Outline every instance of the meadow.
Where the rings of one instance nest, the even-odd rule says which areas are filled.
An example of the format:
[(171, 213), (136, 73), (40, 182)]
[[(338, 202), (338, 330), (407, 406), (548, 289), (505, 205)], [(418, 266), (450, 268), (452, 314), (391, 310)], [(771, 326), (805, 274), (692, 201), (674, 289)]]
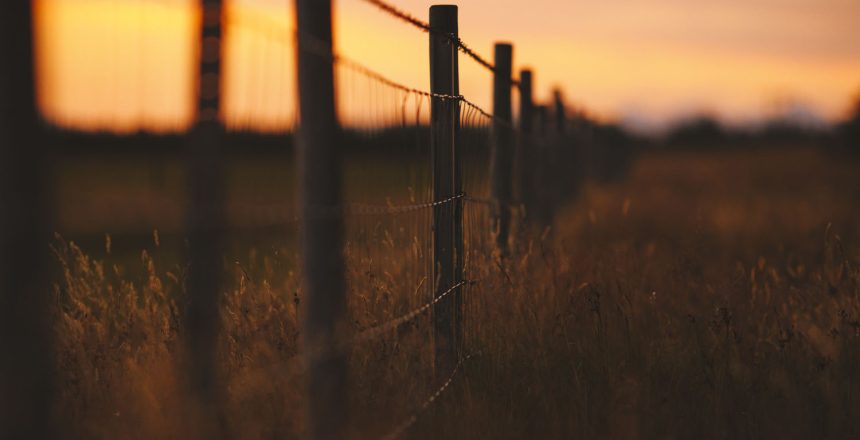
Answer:
[[(778, 148), (644, 153), (621, 181), (584, 184), (574, 201), (561, 208), (550, 231), (519, 230), (511, 256), (503, 259), (492, 249), (490, 231), (479, 212), (469, 218), (468, 279), (481, 281), (465, 288), (466, 347), (470, 355), (448, 389), (422, 413), (420, 404), (441, 385), (433, 369), (428, 314), (377, 338), (350, 345), (349, 432), (352, 438), (376, 438), (388, 434), (415, 413), (419, 416), (404, 438), (854, 438), (860, 434), (860, 179), (856, 163), (808, 146)], [(96, 181), (100, 174), (71, 168), (59, 176), (79, 185), (62, 185), (61, 234), (53, 245), (59, 269), (55, 292), (57, 382), (61, 395), (55, 412), (69, 438), (182, 438), (199, 435), (195, 410), (188, 397), (181, 320), (184, 305), (182, 239), (171, 207), (183, 201), (165, 202), (164, 215), (143, 226), (173, 222), (158, 233), (124, 230), (108, 236), (91, 220), (75, 216), (73, 195), (111, 188)], [(234, 244), (229, 257), (218, 355), (225, 431), (234, 438), (296, 438), (303, 434), (304, 373), (295, 355), (299, 352), (303, 302), (294, 232), (274, 231)], [(355, 334), (422, 304), (431, 292), (418, 280), (426, 270), (426, 247), (411, 245), (428, 225), (426, 217), (405, 228), (380, 220), (359, 229), (375, 232), (347, 245), (348, 329)], [(266, 197), (265, 188), (293, 178), (272, 162), (235, 168), (247, 186), (229, 197)], [(127, 178), (143, 168), (128, 165), (114, 177)], [(168, 166), (164, 179), (169, 187), (179, 175)], [(162, 200), (155, 189), (135, 197)], [(87, 188), (74, 174), (94, 179)]]

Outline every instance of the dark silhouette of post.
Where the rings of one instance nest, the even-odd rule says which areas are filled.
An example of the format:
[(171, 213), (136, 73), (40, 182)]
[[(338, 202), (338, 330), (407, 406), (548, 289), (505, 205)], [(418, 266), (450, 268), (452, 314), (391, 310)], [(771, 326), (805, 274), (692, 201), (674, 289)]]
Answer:
[(53, 438), (56, 434), (51, 416), (53, 364), (49, 308), (50, 286), (47, 268), (51, 228), (47, 208), (47, 175), (45, 145), (41, 138), (35, 95), (33, 48), (32, 5), (30, 1), (4, 1), (0, 7), (0, 97), (0, 438)]
[(554, 106), (555, 128), (559, 136), (563, 136), (566, 132), (567, 119), (565, 106), (561, 90), (557, 89), (553, 91), (554, 101)]
[(534, 167), (536, 160), (535, 147), (533, 143), (535, 111), (533, 100), (533, 76), (532, 71), (527, 69), (520, 72), (520, 98), (519, 127), (520, 135), (517, 150), (516, 161), (518, 168), (518, 186), (520, 203), (525, 207), (525, 219), (529, 221), (534, 217), (533, 211), (535, 207), (535, 172)]
[[(557, 189), (555, 204), (557, 205), (563, 201), (573, 198), (578, 192), (581, 183), (584, 170), (580, 149), (580, 143), (577, 138), (578, 132), (574, 122), (569, 120), (561, 89), (555, 89), (553, 93), (554, 99), (554, 116), (555, 146), (557, 150), (556, 168)], [(569, 123), (574, 126), (569, 129)]]
[[(345, 288), (342, 240), (343, 231), (342, 218), (333, 214), (341, 204), (340, 154), (338, 148), (339, 128), (336, 118), (333, 67), (331, 59), (321, 55), (319, 49), (330, 50), (332, 43), (331, 0), (296, 0), (296, 11), (298, 35), (298, 77), (300, 124), (298, 134), (303, 237), (303, 281), (306, 298), (306, 317), (304, 323), (304, 342), (306, 361), (309, 369), (308, 390), (308, 436), (313, 439), (339, 439), (345, 437), (347, 368), (344, 354), (336, 350), (338, 332), (345, 308)], [(315, 50), (305, 50), (309, 46)]]
[[(456, 99), (433, 97), (431, 108), (431, 140), (434, 201), (450, 200), (462, 193), (462, 181), (459, 175), (458, 129), (459, 103)], [(459, 94), (458, 49), (455, 38), (458, 34), (457, 6), (448, 5), (435, 5), (430, 8), (430, 66), (431, 92), (440, 95), (454, 96)], [(462, 279), (462, 200), (458, 199), (452, 202), (442, 203), (433, 208), (434, 242), (434, 291), (436, 296), (445, 294)], [(449, 373), (456, 365), (462, 332), (461, 326), (462, 298), (459, 288), (434, 305), (434, 338), (436, 375), (440, 377)]]
[[(451, 205), (453, 212), (454, 248), (454, 285), (459, 286), (465, 279), (464, 203), (464, 198), (456, 198)], [(461, 141), (461, 101), (454, 101), (454, 148), (453, 152), (454, 158), (454, 181), (455, 195), (466, 196), (463, 180), (463, 156), (460, 149)], [(465, 333), (464, 324), (464, 303), (462, 293), (463, 289), (459, 287), (454, 287), (452, 293), (453, 303), (454, 353), (456, 359), (460, 359)], [(460, 96), (459, 79), (459, 38), (453, 54), (453, 71), (452, 69), (454, 95)], [(457, 6), (454, 5), (454, 14), (453, 31), (450, 36), (458, 38), (458, 31)]]
[(494, 224), (497, 234), (496, 239), (499, 250), (502, 256), (506, 256), (508, 252), (508, 242), (511, 218), (510, 208), (512, 199), (512, 173), (514, 149), (511, 90), (512, 86), (512, 61), (513, 49), (511, 44), (505, 43), (496, 43), (494, 53), (493, 113), (495, 117), (493, 125), (493, 136), (491, 164), (491, 189), (494, 202)]
[(535, 105), (535, 110), (537, 118), (537, 131), (538, 137), (547, 137), (550, 133), (550, 122), (549, 105)]
[(552, 225), (553, 213), (553, 205), (556, 198), (555, 195), (558, 191), (556, 177), (557, 164), (555, 163), (557, 150), (555, 131), (551, 128), (550, 105), (540, 105), (535, 107), (537, 122), (537, 137), (539, 144), (536, 152), (535, 187), (535, 218), (543, 231)]
[(223, 127), (219, 121), (221, 62), (221, 34), (222, 6), (220, 0), (201, 0), (202, 14), (197, 120), (188, 144), (188, 170), (189, 208), (186, 219), (188, 230), (190, 258), (190, 271), (187, 285), (189, 300), (186, 316), (187, 346), (189, 350), (189, 377), (192, 393), (201, 412), (201, 434), (207, 437), (216, 437), (225, 435), (220, 410), (223, 391), (218, 383), (217, 346), (220, 323), (219, 308), (223, 270), (222, 263), (223, 253), (224, 209), (222, 147)]

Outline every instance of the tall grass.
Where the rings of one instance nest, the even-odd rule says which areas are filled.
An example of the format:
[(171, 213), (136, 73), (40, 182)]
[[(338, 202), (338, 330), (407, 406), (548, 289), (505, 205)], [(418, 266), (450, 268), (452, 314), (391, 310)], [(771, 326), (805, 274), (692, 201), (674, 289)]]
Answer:
[[(808, 150), (707, 155), (645, 157), (622, 184), (586, 187), (579, 201), (558, 214), (553, 235), (521, 235), (511, 259), (499, 260), (485, 240), (476, 240), (470, 256), (470, 278), (480, 282), (466, 288), (467, 349), (480, 354), (467, 361), (451, 386), (407, 434), (419, 438), (854, 438), (860, 435), (860, 227), (860, 178), (848, 165)], [(57, 373), (62, 393), (57, 412), (71, 438), (171, 438), (196, 434), (185, 385), (181, 319), (184, 302), (182, 266), (162, 267), (144, 251), (135, 270), (92, 259), (74, 243), (58, 240), (54, 247), (63, 272), (56, 289)], [(303, 299), (293, 249), (249, 250), (242, 265), (232, 264), (222, 302), (219, 366), (225, 396), (224, 415), (230, 435), (239, 438), (299, 437), (303, 432), (303, 371), (296, 367)], [(350, 353), (350, 437), (377, 438), (408, 417), (439, 384), (432, 369), (428, 315), (381, 338), (352, 346)], [(426, 300), (430, 292), (420, 282), (422, 247), (408, 245), (415, 230), (381, 225), (375, 247), (347, 246), (349, 293), (348, 331), (355, 333), (407, 311)]]

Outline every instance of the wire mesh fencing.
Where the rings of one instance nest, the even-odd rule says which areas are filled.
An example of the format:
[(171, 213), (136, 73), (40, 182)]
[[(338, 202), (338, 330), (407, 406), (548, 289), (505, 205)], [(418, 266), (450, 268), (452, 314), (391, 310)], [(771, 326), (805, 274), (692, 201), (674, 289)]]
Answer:
[[(57, 290), (57, 306), (64, 325), (101, 326), (92, 319), (124, 319), (116, 314), (130, 309), (155, 323), (157, 309), (166, 314), (159, 330), (169, 342), (192, 336), (193, 368), (208, 370), (198, 393), (209, 419), (200, 423), (224, 434), (232, 429), (223, 414), (232, 412), (253, 420), (242, 405), (274, 388), (284, 394), (277, 399), (307, 399), (307, 391), (297, 391), (302, 379), (335, 358), (347, 359), (349, 381), (359, 388), (357, 396), (375, 396), (374, 400), (348, 403), (349, 412), (385, 414), (382, 421), (358, 417), (335, 421), (346, 432), (401, 436), (448, 390), (472, 355), (481, 349), (481, 323), (476, 309), (487, 306), (482, 282), (516, 238), (507, 234), (521, 226), (499, 228), (502, 211), (518, 225), (526, 225), (526, 193), (501, 199), (492, 187), (499, 174), (493, 161), (501, 141), (535, 148), (535, 161), (519, 163), (510, 148), (507, 168), (550, 165), (559, 157), (538, 152), (553, 150), (552, 142), (523, 131), (512, 122), (510, 107), (505, 119), (470, 100), (470, 90), (459, 90), (459, 53), (496, 76), (503, 89), (519, 93), (521, 82), (470, 47), (456, 34), (379, 0), (365, 0), (383, 13), (429, 34), (433, 56), (430, 89), (395, 81), (382, 72), (332, 48), (331, 40), (295, 27), (286, 14), (275, 16), (215, 1), (203, 1), (199, 35), (167, 42), (168, 46), (184, 42), (199, 48), (163, 56), (199, 61), (198, 106), (187, 117), (172, 113), (170, 123), (158, 122), (157, 108), (176, 97), (170, 90), (153, 91), (158, 80), (148, 73), (158, 56), (145, 25), (161, 9), (167, 17), (195, 17), (196, 4), (148, 0), (113, 2), (130, 20), (107, 23), (89, 39), (96, 51), (124, 50), (99, 73), (110, 79), (130, 69), (137, 75), (121, 83), (106, 82), (94, 95), (100, 100), (123, 99), (123, 110), (144, 120), (143, 126), (180, 133), (155, 135), (132, 133), (125, 112), (109, 120), (74, 121), (49, 118), (61, 127), (48, 130), (65, 151), (56, 156), (58, 230), (64, 238), (54, 245), (67, 274)], [(316, 123), (295, 107), (297, 73), (303, 60), (330, 71), (338, 109), (331, 136), (334, 161), (314, 176), (339, 189), (337, 204), (307, 202), (308, 190), (298, 183), (306, 169), (296, 132)], [(325, 340), (306, 339), (307, 302), (314, 299), (302, 277), (307, 270), (308, 229), (330, 224), (342, 261), (342, 274), (320, 273), (320, 278), (344, 278), (343, 308), (326, 327)], [(73, 279), (83, 268), (97, 274), (85, 292)], [(114, 35), (140, 40), (131, 49), (103, 40)], [(118, 134), (79, 134), (69, 129), (77, 124), (86, 130), (115, 128)], [(112, 273), (85, 255), (84, 249), (98, 258), (117, 261)], [(300, 98), (334, 105), (335, 97), (307, 93)], [(137, 293), (137, 305), (111, 293), (122, 289)], [(144, 278), (142, 291), (121, 280), (125, 275)], [(303, 422), (286, 422), (272, 431), (304, 429)], [(139, 259), (145, 265), (140, 274), (122, 267)], [(165, 267), (167, 283), (154, 276), (156, 262)], [(175, 357), (184, 350), (167, 341), (165, 351)], [(73, 365), (87, 365), (80, 353), (68, 356)], [(554, 181), (526, 187), (528, 192), (552, 186)], [(514, 169), (502, 174), (514, 187)], [(437, 76), (451, 82), (440, 92)], [(126, 88), (136, 91), (135, 99), (125, 99)], [(408, 395), (415, 405), (398, 406)], [(124, 341), (101, 335), (125, 348)], [(60, 340), (58, 351), (73, 346)], [(536, 206), (550, 207), (557, 198)], [(203, 124), (214, 128), (201, 134)]]

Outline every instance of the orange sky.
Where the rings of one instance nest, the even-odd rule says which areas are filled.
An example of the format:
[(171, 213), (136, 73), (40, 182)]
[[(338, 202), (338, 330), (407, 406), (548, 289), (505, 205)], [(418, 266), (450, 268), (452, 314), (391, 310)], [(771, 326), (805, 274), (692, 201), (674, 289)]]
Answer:
[[(734, 123), (759, 119), (775, 111), (774, 101), (799, 101), (827, 120), (839, 120), (860, 88), (860, 42), (856, 29), (860, 3), (855, 0), (539, 0), (472, 0), (460, 2), (461, 37), (477, 51), (491, 57), (493, 41), (504, 40), (515, 42), (515, 65), (535, 67), (538, 98), (548, 97), (551, 86), (560, 86), (571, 101), (597, 115), (646, 126), (658, 126), (688, 113), (708, 111)], [(76, 128), (121, 131), (143, 129), (161, 131), (187, 128), (193, 113), (197, 13), (194, 0), (37, 0), (40, 103), (46, 116), (55, 123)], [(291, 3), (286, 0), (227, 0), (230, 19), (226, 26), (223, 117), (229, 126), (281, 130), (293, 123), (294, 91)], [(399, 82), (420, 89), (428, 89), (427, 36), (358, 0), (337, 0), (336, 5), (336, 42), (339, 52)], [(354, 76), (340, 77), (341, 117), (348, 122), (395, 118), (398, 97), (374, 88)], [(490, 108), (490, 74), (461, 56), (461, 88), (464, 95), (485, 108)], [(428, 1), (396, 0), (395, 4), (419, 17), (426, 18)]]

